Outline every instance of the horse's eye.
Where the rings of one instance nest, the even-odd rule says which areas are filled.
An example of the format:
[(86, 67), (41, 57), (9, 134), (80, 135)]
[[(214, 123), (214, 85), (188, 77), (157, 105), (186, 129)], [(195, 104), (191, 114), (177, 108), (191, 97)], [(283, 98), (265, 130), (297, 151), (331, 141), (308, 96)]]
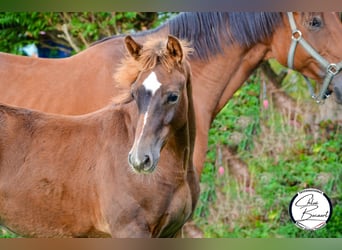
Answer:
[(178, 94), (174, 93), (170, 93), (167, 98), (167, 103), (170, 104), (175, 104), (178, 100), (179, 97)]
[(318, 17), (313, 17), (311, 21), (309, 23), (310, 27), (313, 28), (320, 28), (322, 25), (322, 20)]

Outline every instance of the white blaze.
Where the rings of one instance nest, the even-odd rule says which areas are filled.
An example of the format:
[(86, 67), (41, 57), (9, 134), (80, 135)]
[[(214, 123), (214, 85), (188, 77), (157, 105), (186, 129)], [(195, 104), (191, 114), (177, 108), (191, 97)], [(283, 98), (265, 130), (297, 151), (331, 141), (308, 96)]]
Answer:
[[(144, 80), (143, 85), (144, 86), (146, 91), (151, 91), (151, 95), (153, 96), (158, 89), (159, 89), (162, 84), (158, 81), (156, 74), (153, 72)], [(147, 123), (149, 108), (149, 106), (148, 105), (147, 110), (144, 116), (144, 121), (142, 129), (137, 141), (134, 144), (132, 148), (131, 152), (135, 152), (135, 158), (138, 158), (136, 157), (138, 154), (138, 150), (136, 149), (140, 143), (142, 137), (144, 132), (146, 123)]]
[(160, 88), (161, 84), (158, 80), (155, 73), (153, 72), (144, 80), (143, 85), (147, 91), (151, 91), (153, 96), (156, 91)]

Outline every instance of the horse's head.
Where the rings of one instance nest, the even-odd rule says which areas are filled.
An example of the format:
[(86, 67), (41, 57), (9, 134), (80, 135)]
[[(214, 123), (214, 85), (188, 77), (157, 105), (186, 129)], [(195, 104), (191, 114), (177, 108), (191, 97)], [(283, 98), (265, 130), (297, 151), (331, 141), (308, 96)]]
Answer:
[(285, 13), (283, 17), (285, 25), (285, 29), (279, 29), (275, 34), (273, 38), (273, 52), (277, 60), (283, 64), (300, 72), (304, 75), (318, 81), (322, 86), (320, 92), (315, 99), (319, 102), (325, 98), (326, 93), (331, 91), (335, 92), (337, 102), (342, 104), (342, 41), (342, 26), (340, 18), (337, 13), (320, 13)]
[(141, 46), (128, 35), (125, 39), (125, 44), (130, 56), (136, 63), (139, 67), (139, 73), (131, 86), (131, 93), (137, 105), (139, 112), (139, 117), (136, 130), (134, 143), (129, 153), (128, 161), (134, 171), (140, 173), (150, 173), (154, 171), (158, 163), (161, 151), (167, 140), (170, 134), (174, 134), (179, 129), (183, 127), (187, 124), (188, 114), (188, 107), (187, 84), (189, 83), (190, 75), (189, 65), (185, 59), (188, 48), (183, 46), (181, 42), (173, 36), (169, 36), (167, 39), (148, 42)]

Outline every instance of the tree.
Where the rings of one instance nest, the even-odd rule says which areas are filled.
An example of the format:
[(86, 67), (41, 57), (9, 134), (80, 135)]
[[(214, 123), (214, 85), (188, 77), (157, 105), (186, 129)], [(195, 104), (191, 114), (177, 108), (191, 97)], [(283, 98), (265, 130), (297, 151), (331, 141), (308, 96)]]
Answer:
[(35, 44), (40, 48), (46, 48), (52, 50), (58, 49), (67, 52), (76, 53), (86, 48), (95, 41), (109, 36), (154, 28), (164, 21), (169, 18), (172, 13), (144, 12), (0, 12), (0, 35), (1, 39), (0, 46), (0, 51), (17, 54), (23, 54), (22, 47), (31, 43)]

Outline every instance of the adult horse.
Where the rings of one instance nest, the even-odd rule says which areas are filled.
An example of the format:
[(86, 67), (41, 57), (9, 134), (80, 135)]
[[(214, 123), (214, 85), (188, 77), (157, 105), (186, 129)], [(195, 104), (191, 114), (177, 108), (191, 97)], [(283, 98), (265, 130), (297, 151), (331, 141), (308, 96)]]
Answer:
[(184, 223), (190, 218), (198, 198), (199, 184), (192, 162), (195, 132), (191, 91), (191, 77), (190, 68), (185, 58), (188, 50), (174, 37), (170, 36), (167, 40), (148, 41), (142, 46), (129, 37), (124, 40), (131, 56), (120, 68), (118, 77), (128, 93), (125, 98), (98, 111), (86, 115), (74, 116), (47, 114), (22, 108), (0, 105), (0, 224), (23, 236), (38, 237), (173, 237), (178, 235)]
[[(162, 37), (170, 33), (182, 39), (190, 41), (195, 50), (190, 59), (193, 75), (193, 92), (196, 117), (196, 141), (194, 153), (194, 162), (199, 174), (202, 170), (207, 148), (208, 132), (212, 121), (216, 115), (261, 62), (270, 58), (274, 58), (286, 67), (287, 63), (296, 70), (324, 85), (317, 99), (323, 99), (327, 88), (335, 91), (338, 102), (342, 103), (342, 74), (338, 74), (341, 68), (342, 52), (342, 25), (337, 13), (259, 13), (255, 12), (243, 13), (201, 13), (182, 13), (156, 29), (134, 34), (137, 41), (143, 41), (149, 37)], [(70, 58), (55, 60), (27, 58), (4, 54), (0, 54), (0, 101), (20, 106), (28, 107), (54, 113), (76, 114), (89, 112), (107, 104), (117, 90), (112, 76), (120, 60), (125, 54), (121, 36), (115, 36), (99, 42), (82, 52)]]

